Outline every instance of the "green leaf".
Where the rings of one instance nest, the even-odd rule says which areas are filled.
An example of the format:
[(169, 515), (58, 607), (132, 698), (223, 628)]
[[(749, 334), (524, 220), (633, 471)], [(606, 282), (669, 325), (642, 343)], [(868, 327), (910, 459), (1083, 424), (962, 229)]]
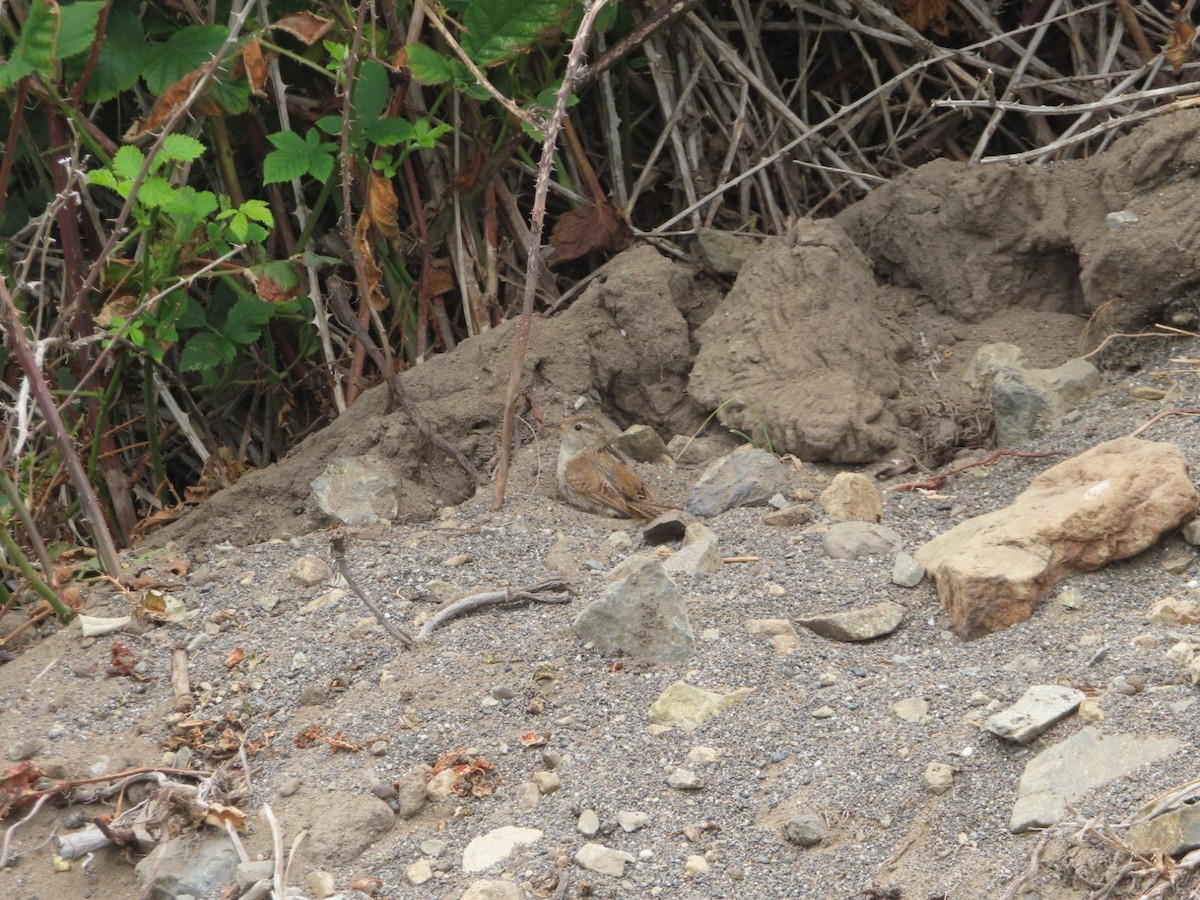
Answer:
[(155, 208), (164, 206), (172, 200), (175, 190), (167, 179), (160, 176), (150, 176), (143, 181), (139, 188), (137, 198), (144, 206)]
[(157, 97), (187, 74), (210, 60), (220, 50), (228, 36), (228, 27), (220, 25), (195, 25), (182, 28), (174, 32), (166, 42), (154, 45), (144, 72), (147, 87)]
[(226, 78), (218, 78), (210, 85), (208, 95), (219, 104), (226, 114), (233, 115), (240, 115), (248, 110), (250, 93), (249, 84), (245, 78), (230, 80)]
[(381, 146), (393, 146), (400, 143), (412, 141), (416, 136), (416, 132), (412, 123), (403, 118), (382, 119), (373, 123), (367, 128), (365, 133), (367, 138), (374, 143)]
[(236, 345), (224, 337), (210, 332), (202, 332), (192, 337), (184, 347), (180, 355), (179, 365), (180, 371), (191, 372), (208, 370), (233, 361), (237, 353)]
[(182, 134), (171, 134), (166, 137), (161, 152), (161, 159), (185, 162), (190, 162), (200, 157), (204, 152), (206, 148), (200, 141), (190, 136)]
[(89, 51), (95, 39), (99, 14), (105, 3), (96, 0), (83, 0), (70, 4), (61, 6), (61, 26), (58, 40), (57, 57), (62, 60)]
[(35, 69), (22, 57), (17, 56), (0, 66), (0, 90), (10, 88), (23, 78), (32, 73)]
[(573, 0), (470, 0), (463, 19), (465, 30), (461, 39), (461, 46), (475, 62), (482, 66), (492, 66), (519, 55), (541, 40), (546, 33), (558, 27), (571, 8)]
[(263, 179), (266, 184), (290, 180), (310, 174), (321, 182), (327, 180), (332, 175), (334, 160), (333, 155), (337, 149), (335, 144), (321, 141), (317, 129), (310, 129), (304, 139), (291, 132), (279, 132), (267, 136), (276, 149), (264, 158)]
[(452, 131), (452, 127), (444, 123), (432, 127), (428, 119), (421, 118), (414, 123), (414, 133), (413, 143), (420, 148), (428, 149), (434, 147), (438, 138)]
[(227, 339), (241, 345), (248, 345), (260, 338), (262, 326), (268, 322), (273, 314), (273, 306), (257, 298), (246, 297), (238, 300), (229, 310), (221, 331)]
[(386, 69), (378, 62), (369, 59), (364, 60), (360, 68), (352, 99), (352, 108), (358, 120), (363, 123), (372, 123), (379, 119), (386, 107), (390, 88)]
[(118, 188), (116, 179), (113, 173), (108, 169), (99, 169), (87, 173), (87, 184), (103, 186), (117, 192)]
[(61, 22), (61, 14), (58, 5), (48, 0), (34, 0), (30, 7), (20, 34), (17, 53), (31, 68), (47, 75), (53, 65), (56, 54)]
[(113, 99), (134, 85), (153, 54), (153, 48), (145, 43), (143, 24), (133, 4), (115, 4), (110, 10), (104, 35), (92, 77), (85, 90), (85, 100), (94, 103)]
[(274, 227), (274, 220), (268, 203), (264, 201), (255, 199), (245, 201), (241, 206), (240, 210), (244, 215), (270, 228)]
[(124, 180), (131, 180), (135, 178), (145, 163), (145, 158), (141, 150), (131, 145), (125, 145), (119, 148), (113, 160), (112, 167), (115, 174)]
[(317, 120), (316, 125), (320, 130), (330, 135), (340, 135), (342, 122), (341, 116), (330, 115), (321, 118)]
[(432, 86), (444, 83), (453, 79), (454, 71), (450, 60), (426, 45), (419, 43), (410, 43), (404, 47), (407, 57), (407, 66), (414, 80), (423, 85)]
[(181, 328), (192, 329), (204, 327), (206, 323), (206, 317), (203, 308), (189, 295), (185, 295), (180, 311), (175, 321), (176, 327)]
[(198, 191), (190, 186), (182, 186), (173, 190), (170, 198), (162, 207), (165, 212), (189, 226), (193, 226), (195, 222), (212, 214), (217, 208), (217, 202), (214, 194), (209, 191)]

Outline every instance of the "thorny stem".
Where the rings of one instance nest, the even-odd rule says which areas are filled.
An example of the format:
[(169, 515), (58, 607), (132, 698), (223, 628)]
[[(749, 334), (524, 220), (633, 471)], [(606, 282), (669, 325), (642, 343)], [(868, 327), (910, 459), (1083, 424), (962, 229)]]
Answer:
[(585, 71), (584, 58), (587, 44), (597, 17), (608, 0), (585, 0), (583, 14), (569, 54), (564, 78), (556, 96), (555, 109), (545, 130), (535, 188), (534, 202), (530, 218), (529, 241), (522, 310), (513, 351), (513, 358), (506, 389), (496, 490), (493, 508), (499, 510), (503, 506), (513, 442), (516, 404), (530, 332), (542, 259), (540, 249), (544, 223), (546, 202), (557, 142), (572, 90)]

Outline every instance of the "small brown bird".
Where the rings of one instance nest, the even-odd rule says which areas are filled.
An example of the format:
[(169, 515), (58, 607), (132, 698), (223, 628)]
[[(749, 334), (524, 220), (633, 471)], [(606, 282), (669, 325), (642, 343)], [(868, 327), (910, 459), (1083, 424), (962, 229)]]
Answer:
[(653, 518), (669, 507), (656, 501), (649, 489), (611, 443), (612, 438), (595, 419), (585, 416), (571, 416), (558, 423), (546, 423), (560, 431), (561, 441), (556, 474), (560, 492), (569, 504), (583, 510), (603, 515), (643, 519)]

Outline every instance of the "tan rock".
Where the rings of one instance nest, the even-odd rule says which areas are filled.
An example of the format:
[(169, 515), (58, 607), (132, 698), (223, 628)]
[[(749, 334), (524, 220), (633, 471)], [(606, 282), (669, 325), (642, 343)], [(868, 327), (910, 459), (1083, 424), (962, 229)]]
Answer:
[(870, 478), (861, 474), (841, 471), (821, 494), (819, 500), (820, 504), (828, 516), (837, 521), (857, 521), (878, 522), (882, 518), (883, 508), (881, 492)]
[(1150, 608), (1148, 617), (1151, 623), (1174, 626), (1195, 624), (1200, 622), (1200, 600), (1171, 596), (1156, 602)]
[(1038, 601), (1048, 590), (1072, 574), (1094, 570), (1112, 561), (1133, 556), (1153, 545), (1161, 535), (1194, 517), (1198, 502), (1184, 455), (1176, 445), (1127, 437), (1104, 443), (1039, 475), (1011, 506), (964, 522), (926, 544), (915, 553), (936, 583), (941, 602), (961, 638), (968, 640), (998, 631), (1029, 618)]
[(768, 638), (776, 654), (781, 655), (788, 655), (798, 649), (799, 641), (794, 627), (787, 619), (750, 619), (744, 625), (750, 634)]

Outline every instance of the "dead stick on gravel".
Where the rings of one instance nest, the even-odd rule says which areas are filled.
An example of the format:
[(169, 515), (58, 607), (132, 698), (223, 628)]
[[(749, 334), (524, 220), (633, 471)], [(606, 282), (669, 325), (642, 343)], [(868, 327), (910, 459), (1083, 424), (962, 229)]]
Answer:
[(1047, 831), (1042, 836), (1031, 856), (1028, 868), (1025, 872), (1010, 884), (1001, 900), (1015, 900), (1021, 890), (1037, 873), (1040, 867), (1040, 859), (1051, 833)]
[(942, 487), (949, 478), (966, 470), (977, 467), (991, 465), (1003, 456), (1031, 459), (1066, 455), (1064, 451), (1027, 452), (1008, 449), (999, 449), (983, 459), (962, 465), (926, 480), (902, 483), (885, 487), (889, 491), (900, 491), (917, 489), (926, 490), (934, 490)]
[(537, 583), (508, 590), (486, 592), (469, 596), (453, 602), (437, 612), (422, 626), (417, 636), (417, 642), (426, 642), (434, 630), (446, 622), (461, 615), (487, 606), (526, 601), (533, 601), (545, 603), (564, 603), (570, 600), (570, 592), (543, 596), (538, 592), (567, 589), (566, 582), (559, 579), (548, 579)]
[(187, 667), (187, 648), (177, 647), (172, 650), (171, 675), (171, 682), (174, 698), (175, 711), (181, 711), (191, 710), (194, 706), (194, 701), (191, 695), (190, 679)]
[(336, 568), (351, 589), (363, 602), (383, 627), (407, 648), (411, 648), (415, 645), (413, 638), (385, 617), (379, 606), (364, 593), (351, 576), (345, 556), (347, 548), (347, 540), (345, 535), (335, 535), (331, 540), (331, 549), (334, 555)]
[(1162, 411), (1152, 417), (1132, 432), (1130, 433), (1129, 437), (1136, 437), (1147, 430), (1159, 421), (1166, 418), (1174, 416), (1200, 416), (1200, 409), (1177, 409)]

